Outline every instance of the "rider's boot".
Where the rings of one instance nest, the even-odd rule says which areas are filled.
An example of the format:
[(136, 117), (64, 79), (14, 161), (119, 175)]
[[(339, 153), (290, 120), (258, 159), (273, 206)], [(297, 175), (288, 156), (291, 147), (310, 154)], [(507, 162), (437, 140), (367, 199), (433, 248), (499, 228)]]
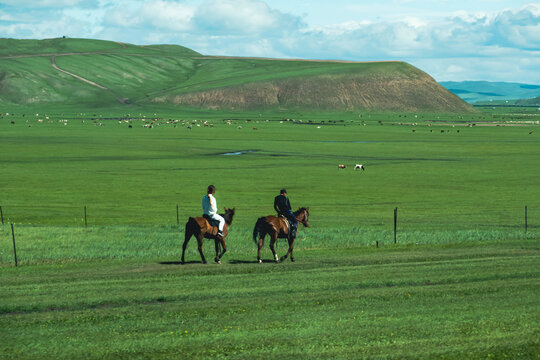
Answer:
[(296, 227), (292, 227), (290, 236), (292, 237), (290, 238), (296, 238), (297, 232), (297, 231)]
[(224, 236), (222, 232), (223, 231), (218, 231), (217, 236), (218, 240), (223, 240)]

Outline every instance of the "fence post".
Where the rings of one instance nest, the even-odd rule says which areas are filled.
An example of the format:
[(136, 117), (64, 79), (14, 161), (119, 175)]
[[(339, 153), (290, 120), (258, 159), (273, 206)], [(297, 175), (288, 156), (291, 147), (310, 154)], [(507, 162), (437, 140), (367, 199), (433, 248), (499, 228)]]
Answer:
[(87, 227), (87, 208), (85, 204), (84, 209), (84, 219), (85, 227)]
[(17, 256), (16, 251), (16, 247), (14, 231), (14, 226), (12, 222), (11, 225), (12, 234), (13, 244), (14, 256), (15, 262), (15, 266), (18, 266)]
[(179, 225), (179, 207), (177, 203), (176, 208), (176, 215), (177, 225)]
[(527, 223), (527, 206), (525, 206), (525, 233), (527, 233), (528, 224)]
[(398, 243), (397, 242), (397, 213), (398, 209), (397, 206), (394, 210), (394, 244)]
[(4, 219), (3, 215), (2, 206), (0, 206), (0, 214), (2, 225), (4, 225)]

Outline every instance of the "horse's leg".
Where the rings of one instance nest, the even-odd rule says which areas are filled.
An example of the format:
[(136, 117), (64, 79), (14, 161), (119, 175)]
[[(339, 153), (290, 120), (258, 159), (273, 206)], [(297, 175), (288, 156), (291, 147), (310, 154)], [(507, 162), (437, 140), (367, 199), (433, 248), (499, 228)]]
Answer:
[(215, 240), (215, 246), (216, 256), (214, 260), (216, 263), (220, 264), (219, 257), (219, 253), (220, 249), (219, 246), (219, 242), (216, 238)]
[(198, 245), (198, 250), (199, 252), (203, 263), (206, 264), (207, 262), (204, 256), (203, 251), (203, 241), (204, 237), (201, 233), (198, 237), (197, 235)]
[(293, 251), (294, 238), (288, 238), (289, 248), (286, 254), (280, 258), (280, 262), (286, 260), (288, 256), (290, 253), (291, 257), (291, 261), (294, 262), (294, 258), (292, 253)]
[[(221, 264), (221, 262), (220, 260), (226, 251), (225, 239), (223, 238), (219, 241), (220, 242), (216, 241), (216, 250), (216, 256), (215, 262), (219, 264)], [(220, 254), (218, 256), (219, 247), (220, 244), (222, 249), (222, 250)]]
[(261, 256), (261, 250), (263, 246), (264, 241), (264, 237), (267, 235), (265, 233), (261, 233), (260, 236), (258, 243), (257, 259), (259, 263), (262, 263)]
[(277, 239), (278, 235), (276, 232), (275, 234), (271, 234), (270, 248), (273, 254), (275, 262), (279, 262), (279, 259), (274, 247)]
[(186, 248), (189, 241), (192, 236), (192, 235), (191, 231), (186, 228), (185, 235), (185, 240), (182, 247), (182, 251), (181, 264), (184, 264), (185, 262), (184, 257)]

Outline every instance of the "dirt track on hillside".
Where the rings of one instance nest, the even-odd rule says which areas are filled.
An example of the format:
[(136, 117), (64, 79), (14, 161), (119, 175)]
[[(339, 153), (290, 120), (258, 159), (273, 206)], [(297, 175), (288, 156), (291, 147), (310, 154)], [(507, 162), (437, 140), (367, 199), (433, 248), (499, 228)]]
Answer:
[(51, 59), (52, 67), (57, 70), (67, 74), (80, 80), (94, 86), (104, 90), (108, 90), (107, 88), (94, 82), (77, 75), (60, 68), (56, 65), (55, 60), (55, 56), (52, 56)]

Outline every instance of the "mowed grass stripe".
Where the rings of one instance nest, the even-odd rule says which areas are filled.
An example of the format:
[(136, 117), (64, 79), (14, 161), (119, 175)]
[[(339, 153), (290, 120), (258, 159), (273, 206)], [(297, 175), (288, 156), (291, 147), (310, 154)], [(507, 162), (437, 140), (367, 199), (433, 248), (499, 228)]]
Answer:
[[(388, 357), (447, 356), (487, 357), (488, 353), (533, 356), (538, 348), (538, 317), (539, 273), (533, 268), (539, 257), (533, 251), (517, 256), (463, 259), (455, 261), (430, 261), (441, 249), (422, 251), (423, 260), (409, 263), (410, 252), (382, 254), (383, 264), (346, 264), (352, 258), (328, 251), (326, 255), (315, 252), (306, 265), (299, 263), (270, 264), (208, 265), (178, 265), (109, 263), (74, 266), (67, 264), (50, 285), (46, 283), (37, 287), (38, 278), (22, 287), (8, 285), (20, 295), (8, 296), (10, 302), (19, 305), (0, 317), (8, 332), (2, 335), (5, 340), (0, 352), (6, 358), (38, 358), (45, 348), (48, 356), (63, 358), (167, 357), (176, 354), (198, 358), (271, 354), (304, 358), (343, 358), (384, 355)], [(336, 263), (335, 269), (322, 262), (325, 271), (317, 271), (316, 262), (324, 257)], [(482, 251), (481, 247), (471, 250), (471, 256)], [(35, 308), (23, 305), (30, 298)], [(27, 269), (30, 274), (46, 266)], [(17, 349), (8, 344), (19, 343)]]
[[(339, 257), (333, 257), (333, 265), (323, 262), (317, 265), (317, 258), (306, 259), (307, 264), (253, 264), (229, 265), (223, 270), (213, 265), (167, 265), (145, 264), (130, 268), (112, 271), (110, 265), (105, 265), (105, 274), (90, 265), (91, 272), (76, 270), (74, 275), (67, 266), (62, 269), (67, 275), (57, 275), (46, 281), (41, 278), (28, 277), (21, 284), (16, 272), (12, 273), (14, 277), (3, 282), (6, 299), (10, 299), (9, 303), (3, 302), (3, 313), (14, 311), (33, 311), (119, 305), (153, 302), (189, 301), (218, 299), (229, 294), (249, 297), (266, 296), (273, 298), (285, 289), (289, 292), (332, 291), (343, 292), (392, 287), (399, 288), (448, 285), (456, 284), (460, 286), (472, 283), (526, 279), (539, 279), (540, 271), (534, 268), (539, 256), (530, 251), (517, 256), (493, 256), (486, 258), (432, 260), (424, 259), (413, 262), (402, 262), (391, 257), (384, 263), (367, 264), (345, 257), (343, 261), (352, 265), (340, 265)], [(30, 307), (23, 303), (29, 292), (33, 294), (33, 303)], [(271, 282), (253, 282), (259, 278), (271, 278)], [(58, 301), (55, 294), (62, 292), (62, 301)], [(83, 299), (79, 294), (88, 294)]]

